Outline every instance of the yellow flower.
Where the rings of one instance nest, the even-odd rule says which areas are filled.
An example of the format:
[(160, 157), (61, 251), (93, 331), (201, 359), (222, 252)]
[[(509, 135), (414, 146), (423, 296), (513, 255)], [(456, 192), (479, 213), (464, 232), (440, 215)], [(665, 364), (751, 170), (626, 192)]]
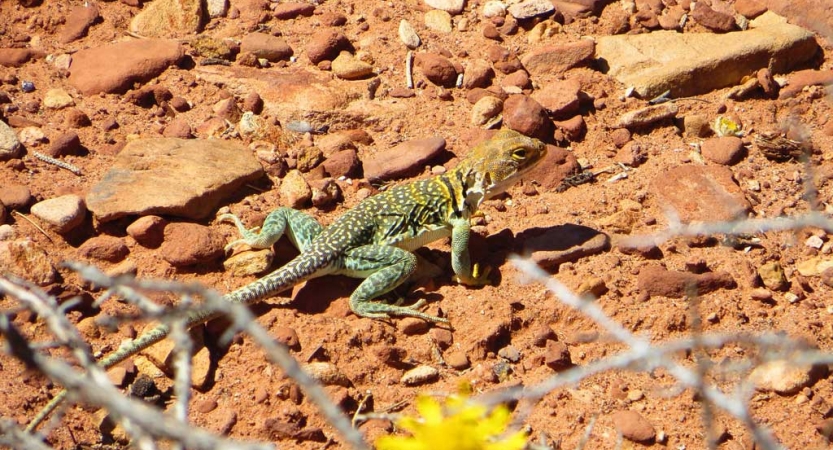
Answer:
[(430, 396), (419, 396), (416, 401), (416, 406), (421, 418), (403, 417), (396, 422), (398, 427), (411, 433), (411, 436), (382, 436), (376, 442), (377, 450), (519, 450), (525, 447), (526, 436), (523, 431), (503, 436), (510, 419), (510, 412), (504, 405), (498, 406), (489, 413), (485, 406), (470, 402), (465, 395), (455, 395), (448, 398), (444, 406)]

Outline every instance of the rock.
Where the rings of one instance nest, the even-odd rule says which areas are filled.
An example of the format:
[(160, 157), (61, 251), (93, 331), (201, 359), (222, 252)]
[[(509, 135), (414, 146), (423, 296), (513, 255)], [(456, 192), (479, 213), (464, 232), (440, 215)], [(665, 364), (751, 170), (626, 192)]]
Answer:
[(546, 342), (544, 357), (545, 364), (551, 369), (555, 371), (561, 371), (569, 368), (573, 366), (570, 354), (566, 344), (559, 342), (550, 340)]
[(28, 148), (36, 147), (43, 143), (47, 141), (47, 139), (42, 129), (38, 127), (31, 126), (21, 129), (18, 135), (21, 144), (25, 147), (30, 147)]
[(447, 59), (440, 55), (432, 53), (420, 53), (416, 55), (414, 63), (415, 67), (419, 68), (425, 77), (430, 81), (438, 86), (451, 87), (456, 83), (457, 75), (457, 71), (452, 63)]
[(596, 56), (609, 68), (606, 73), (627, 86), (632, 86), (642, 98), (654, 98), (669, 89), (671, 98), (699, 95), (717, 89), (738, 84), (743, 77), (766, 66), (773, 60), (772, 70), (776, 73), (783, 73), (809, 60), (815, 55), (818, 48), (812, 33), (799, 27), (788, 24), (773, 14), (767, 13), (751, 22), (749, 30), (721, 34), (705, 33), (678, 33), (674, 31), (656, 31), (648, 34), (604, 36), (597, 39)]
[(742, 15), (747, 18), (751, 19), (759, 16), (767, 11), (767, 7), (759, 2), (758, 0), (736, 0), (734, 6), (737, 13)]
[(326, 386), (338, 386), (349, 387), (351, 384), (350, 380), (332, 363), (324, 362), (314, 362), (304, 365), (303, 369), (314, 379)]
[(290, 2), (288, 3), (282, 3), (277, 5), (273, 11), (272, 16), (279, 20), (285, 20), (294, 19), (301, 16), (309, 17), (313, 15), (315, 11), (315, 6), (314, 4), (298, 2)]
[(513, 363), (517, 363), (521, 358), (520, 352), (517, 348), (512, 345), (507, 346), (502, 348), (498, 350), (498, 356), (508, 361)]
[(442, 10), (454, 15), (460, 14), (463, 10), (465, 4), (465, 0), (424, 0), (425, 4), (432, 8)]
[(482, 126), (501, 113), (503, 106), (503, 101), (496, 97), (488, 96), (484, 96), (473, 106), (471, 114), (471, 123), (476, 126)]
[[(130, 21), (129, 30), (144, 37), (155, 38), (182, 38), (197, 33), (201, 28), (201, 19), (204, 13), (202, 0), (154, 0), (146, 6)], [(142, 43), (147, 41), (140, 40), (136, 42)]]
[(439, 377), (439, 371), (433, 367), (425, 365), (420, 365), (404, 373), (399, 381), (406, 386), (415, 386), (435, 382)]
[(552, 117), (569, 117), (577, 112), (580, 104), (579, 99), (579, 95), (581, 87), (580, 83), (575, 80), (570, 79), (563, 81), (556, 81), (548, 84), (533, 93), (531, 97), (543, 106)]
[(241, 42), (240, 49), (241, 53), (251, 53), (259, 59), (265, 59), (271, 62), (276, 62), (289, 59), (293, 54), (293, 50), (282, 38), (263, 33), (254, 32), (246, 35)]
[(784, 99), (792, 97), (801, 92), (808, 86), (821, 85), (828, 85), (833, 84), (833, 70), (816, 70), (808, 69), (795, 72), (791, 74), (788, 80), (788, 85), (780, 90), (779, 99)]
[(482, 59), (473, 59), (465, 69), (463, 83), (462, 87), (467, 89), (480, 88), (485, 88), (490, 85), (495, 74), (489, 62)]
[(190, 125), (186, 119), (182, 118), (174, 118), (164, 129), (162, 135), (167, 138), (171, 138), (188, 139), (193, 138), (192, 130)]
[(773, 261), (760, 266), (757, 271), (767, 289), (778, 291), (786, 290), (789, 286), (783, 267), (777, 261)]
[(342, 151), (336, 152), (326, 159), (323, 163), (324, 168), (327, 174), (334, 178), (344, 177), (351, 178), (357, 177), (361, 168), (361, 162), (358, 157), (357, 153), (355, 149), (348, 149)]
[(542, 189), (549, 191), (558, 189), (561, 185), (565, 177), (576, 172), (580, 169), (574, 154), (566, 149), (552, 145), (547, 145), (547, 154), (542, 162), (526, 176), (526, 180), (533, 180), (539, 183)]
[(712, 133), (710, 126), (711, 124), (706, 116), (697, 114), (691, 114), (683, 117), (683, 127), (685, 136), (690, 138), (695, 137), (706, 137)]
[(593, 41), (585, 40), (572, 43), (537, 47), (523, 55), (521, 59), (521, 63), (528, 73), (534, 76), (540, 76), (550, 74), (559, 74), (569, 69), (585, 63), (592, 59), (594, 55), (596, 45)]
[(306, 206), (311, 201), (312, 195), (312, 190), (298, 170), (290, 170), (284, 178), (279, 188), (280, 196), (283, 204), (296, 209), (300, 209)]
[(470, 368), (470, 362), (467, 356), (464, 352), (460, 351), (450, 351), (444, 358), (446, 363), (452, 368), (458, 370), (464, 370)]
[(314, 65), (326, 60), (333, 60), (339, 55), (341, 51), (353, 51), (352, 45), (345, 35), (335, 30), (328, 30), (324, 29), (315, 33), (307, 44), (306, 49), (307, 56)]
[[(64, 121), (65, 126), (69, 128), (81, 128), (89, 126), (92, 124), (90, 118), (82, 111), (76, 108), (68, 108), (66, 111)], [(108, 119), (111, 120), (116, 120), (114, 119)]]
[(425, 13), (424, 20), (426, 28), (442, 33), (452, 33), (452, 21), (451, 16), (448, 12), (441, 10), (432, 10)]
[(424, 165), (432, 160), (445, 150), (446, 140), (440, 137), (430, 137), (432, 138), (415, 139), (400, 144), (390, 149), (378, 152), (364, 161), (364, 175), (370, 182), (389, 180), (414, 174), (424, 169)]
[(624, 410), (615, 412), (611, 418), (616, 429), (621, 433), (624, 438), (634, 442), (645, 443), (652, 443), (656, 437), (656, 432), (653, 426), (639, 413), (635, 411)]
[(702, 295), (720, 289), (734, 289), (738, 285), (728, 272), (709, 272), (701, 274), (695, 274), (688, 272), (681, 272), (671, 271), (657, 265), (651, 265), (642, 267), (637, 278), (638, 289), (650, 296), (662, 296), (672, 298), (683, 298), (687, 296)]
[(555, 10), (553, 3), (548, 0), (521, 0), (510, 5), (507, 10), (513, 17), (520, 20), (533, 18), (533, 17), (550, 14)]
[(609, 135), (613, 143), (617, 148), (621, 148), (630, 142), (632, 137), (631, 133), (628, 129), (624, 128), (618, 128), (612, 131), (611, 131)]
[(241, 277), (261, 274), (268, 270), (271, 266), (274, 256), (274, 252), (270, 249), (264, 249), (262, 250), (256, 250), (237, 253), (228, 258), (223, 261), (223, 266), (225, 271), (236, 277)]
[(49, 148), (43, 151), (49, 156), (56, 157), (65, 155), (78, 153), (78, 151), (82, 148), (79, 136), (74, 132), (69, 132), (56, 136), (51, 142)]
[(552, 227), (540, 234), (530, 237), (523, 242), (524, 254), (530, 254), (533, 261), (540, 266), (546, 269), (554, 269), (566, 262), (574, 261), (589, 256), (602, 253), (610, 247), (610, 240), (608, 236), (594, 229), (578, 225), (562, 225)]
[(184, 267), (212, 262), (223, 255), (225, 242), (223, 236), (212, 229), (202, 225), (191, 223), (170, 223), (165, 227), (163, 242), (159, 249), (160, 257), (175, 267)]
[(615, 161), (631, 167), (637, 167), (647, 160), (647, 153), (643, 146), (635, 142), (628, 142), (618, 151), (615, 157)]
[(704, 3), (697, 3), (695, 7), (692, 8), (690, 16), (694, 21), (715, 32), (728, 32), (735, 29), (735, 22), (733, 16), (720, 12), (716, 11)]
[(337, 183), (331, 178), (324, 178), (313, 180), (309, 183), (311, 188), (311, 200), (314, 207), (321, 209), (325, 209), (332, 206), (342, 198), (341, 191)]
[(412, 317), (408, 317), (401, 320), (397, 322), (397, 327), (400, 332), (405, 335), (411, 335), (424, 334), (428, 329), (428, 324), (426, 321), (416, 318)]
[(74, 101), (66, 91), (57, 87), (56, 89), (51, 89), (44, 95), (43, 102), (44, 107), (57, 110), (65, 108), (74, 105)]
[(40, 247), (33, 242), (27, 239), (22, 240), (4, 241), (0, 241), (0, 273), (7, 272), (28, 280), (41, 286), (45, 286), (54, 283), (56, 279), (57, 273), (52, 265), (46, 252)]
[(145, 247), (150, 248), (156, 248), (163, 242), (164, 236), (164, 229), (168, 222), (164, 218), (153, 215), (148, 215), (139, 218), (128, 226), (126, 230), (127, 234), (133, 238), (136, 242)]
[(398, 34), (401, 41), (410, 49), (415, 49), (419, 46), (421, 42), (419, 37), (412, 25), (406, 20), (402, 19), (399, 26), (398, 30)]
[(30, 191), (26, 186), (12, 183), (4, 184), (5, 185), (0, 185), (0, 203), (13, 210), (19, 210), (24, 208), (29, 205), (33, 198)]
[(69, 231), (81, 224), (86, 216), (86, 209), (82, 198), (76, 195), (66, 195), (50, 199), (39, 202), (32, 206), (31, 213), (54, 228), (57, 233), (64, 233)]
[(19, 157), (22, 149), (21, 144), (14, 130), (1, 120), (0, 121), (0, 161)]
[(285, 327), (281, 326), (271, 331), (273, 338), (278, 342), (282, 344), (291, 349), (299, 348), (300, 344), (299, 338), (295, 329), (289, 327)]
[(83, 5), (77, 5), (72, 8), (66, 18), (66, 21), (58, 39), (61, 43), (66, 44), (86, 36), (88, 30), (94, 23), (100, 19), (100, 14), (97, 6), (93, 3), (86, 3)]
[(543, 107), (533, 98), (523, 95), (512, 95), (504, 102), (503, 111), (503, 115), (504, 123), (506, 127), (528, 136), (542, 137), (550, 131), (552, 126)]
[(634, 128), (642, 127), (664, 120), (669, 119), (674, 117), (678, 111), (678, 106), (673, 102), (660, 103), (662, 104), (648, 106), (622, 114), (619, 118), (616, 125), (617, 127)]
[(68, 82), (86, 96), (100, 93), (123, 93), (132, 88), (135, 83), (144, 83), (160, 75), (169, 66), (178, 62), (184, 55), (183, 47), (174, 41), (146, 39), (142, 40), (126, 41), (101, 47), (95, 47), (81, 50), (74, 54)]
[[(567, 140), (574, 141), (578, 141), (586, 131), (586, 123), (581, 115), (576, 115), (569, 119), (561, 121), (553, 121), (553, 124), (558, 131), (562, 133)], [(561, 140), (558, 136), (556, 140)]]
[(117, 262), (122, 260), (128, 255), (129, 250), (123, 240), (114, 236), (100, 235), (91, 238), (84, 242), (78, 249), (78, 254), (83, 258), (111, 262)]
[[(528, 75), (524, 70), (518, 70), (506, 76), (501, 82), (501, 87), (503, 87), (504, 91), (508, 93), (521, 93), (523, 89), (528, 89), (532, 88), (532, 85)], [(535, 94), (539, 91), (536, 90), (531, 97), (535, 98)]]
[(165, 214), (194, 219), (205, 218), (213, 212), (221, 201), (247, 183), (262, 176), (263, 172), (260, 164), (254, 156), (239, 143), (220, 140), (188, 140), (161, 138), (157, 139), (140, 139), (129, 142), (117, 156), (111, 168), (99, 182), (93, 186), (86, 199), (88, 207), (99, 221), (105, 222), (129, 215)]
[(753, 383), (756, 389), (762, 391), (773, 391), (779, 394), (786, 395), (791, 395), (796, 393), (806, 386), (810, 384), (812, 380), (812, 366), (800, 365), (794, 362), (785, 360), (775, 360), (764, 363), (752, 370), (749, 376), (749, 381)]
[(498, 30), (492, 23), (486, 23), (483, 28), (482, 34), (485, 38), (497, 41), (501, 41), (502, 39)]
[(30, 49), (22, 48), (0, 48), (0, 66), (11, 67), (20, 67), (34, 57), (39, 55), (38, 53)]
[(677, 214), (683, 223), (689, 223), (693, 221), (715, 222), (720, 221), (731, 221), (745, 217), (750, 206), (743, 193), (734, 181), (730, 169), (720, 166), (704, 166), (684, 165), (668, 170), (662, 175), (654, 179), (651, 188), (652, 192), (657, 196), (660, 203), (669, 207)]
[(506, 5), (502, 1), (492, 0), (488, 0), (484, 5), (482, 10), (482, 14), (484, 18), (503, 17), (506, 15)]
[(349, 80), (356, 80), (365, 78), (369, 76), (373, 75), (373, 66), (355, 57), (348, 52), (342, 51), (338, 57), (333, 60), (331, 69), (336, 76), (342, 79)]
[(771, 97), (777, 96), (780, 89), (779, 84), (775, 81), (771, 72), (768, 68), (762, 68), (756, 73), (756, 77), (758, 82), (765, 94)]
[(742, 140), (734, 136), (725, 136), (708, 139), (702, 143), (701, 148), (702, 155), (707, 159), (713, 162), (723, 165), (732, 165), (736, 164), (742, 160), (744, 155), (744, 149)]
[(206, 10), (209, 18), (215, 18), (227, 16), (226, 15), (229, 7), (228, 0), (206, 0)]

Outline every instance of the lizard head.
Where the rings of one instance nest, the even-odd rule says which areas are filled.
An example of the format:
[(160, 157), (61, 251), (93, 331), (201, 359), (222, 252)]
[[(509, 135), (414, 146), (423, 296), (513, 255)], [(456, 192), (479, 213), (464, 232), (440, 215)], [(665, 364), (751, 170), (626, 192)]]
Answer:
[(506, 129), (499, 131), (490, 139), (474, 147), (465, 159), (460, 163), (460, 167), (473, 181), (472, 190), (482, 195), (481, 200), (488, 199), (502, 193), (543, 160), (546, 154), (546, 147), (544, 143), (536, 139), (528, 137), (515, 131)]

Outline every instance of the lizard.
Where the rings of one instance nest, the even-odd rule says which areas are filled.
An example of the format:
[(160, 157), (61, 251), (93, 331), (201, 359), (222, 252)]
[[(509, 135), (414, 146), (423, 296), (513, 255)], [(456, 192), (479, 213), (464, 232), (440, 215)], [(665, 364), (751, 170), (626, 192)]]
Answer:
[[(440, 175), (399, 185), (364, 200), (343, 214), (327, 227), (320, 225), (312, 216), (288, 207), (277, 208), (267, 216), (262, 227), (246, 229), (241, 220), (233, 214), (222, 214), (218, 220), (233, 222), (243, 237), (226, 245), (227, 251), (241, 244), (257, 249), (269, 248), (285, 234), (301, 253), (280, 268), (225, 295), (224, 299), (232, 303), (253, 304), (310, 279), (331, 274), (339, 274), (364, 279), (349, 297), (349, 308), (358, 316), (381, 319), (397, 316), (414, 317), (437, 323), (447, 323), (448, 319), (430, 315), (419, 310), (426, 303), (423, 298), (412, 305), (404, 306), (373, 300), (390, 292), (409, 279), (417, 267), (417, 257), (412, 251), (431, 242), (451, 236), (451, 263), (457, 283), (472, 286), (488, 284), (488, 272), (471, 263), (468, 246), (471, 229), (470, 219), (484, 201), (503, 192), (541, 162), (546, 154), (546, 146), (540, 141), (508, 129), (499, 131), (491, 138), (473, 147), (465, 158), (453, 169)], [(99, 361), (98, 365), (105, 370), (165, 338), (170, 330), (167, 324), (159, 324)], [(218, 317), (219, 313), (208, 310), (196, 310), (185, 317), (185, 326), (189, 328)], [(65, 390), (53, 398), (28, 425), (27, 430), (33, 430), (66, 396)]]

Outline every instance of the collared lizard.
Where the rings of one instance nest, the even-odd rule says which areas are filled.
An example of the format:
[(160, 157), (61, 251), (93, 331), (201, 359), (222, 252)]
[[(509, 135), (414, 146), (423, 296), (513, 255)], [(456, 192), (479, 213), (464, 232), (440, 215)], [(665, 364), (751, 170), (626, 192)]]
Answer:
[[(243, 243), (255, 248), (268, 248), (285, 234), (300, 251), (298, 256), (280, 268), (226, 295), (225, 299), (233, 303), (252, 304), (310, 279), (330, 274), (340, 274), (364, 279), (350, 297), (349, 306), (356, 315), (372, 318), (387, 318), (393, 316), (411, 316), (435, 322), (449, 321), (418, 310), (424, 299), (410, 306), (373, 301), (406, 281), (416, 270), (417, 258), (412, 251), (428, 243), (451, 236), (452, 267), (458, 282), (468, 285), (486, 284), (488, 273), (471, 264), (469, 253), (470, 219), (483, 201), (501, 193), (542, 160), (547, 151), (544, 143), (510, 130), (503, 130), (472, 149), (456, 168), (444, 174), (398, 186), (363, 201), (325, 228), (308, 215), (282, 206), (268, 215), (262, 228), (247, 230), (235, 215), (222, 215), (219, 220), (232, 220), (244, 237), (227, 245), (227, 249)], [(158, 342), (169, 334), (169, 326), (161, 324), (119, 348), (98, 363), (106, 369)], [(193, 312), (185, 320), (189, 328), (219, 316), (215, 311)], [(32, 430), (58, 405), (65, 395), (65, 390), (48, 404), (28, 426)]]

